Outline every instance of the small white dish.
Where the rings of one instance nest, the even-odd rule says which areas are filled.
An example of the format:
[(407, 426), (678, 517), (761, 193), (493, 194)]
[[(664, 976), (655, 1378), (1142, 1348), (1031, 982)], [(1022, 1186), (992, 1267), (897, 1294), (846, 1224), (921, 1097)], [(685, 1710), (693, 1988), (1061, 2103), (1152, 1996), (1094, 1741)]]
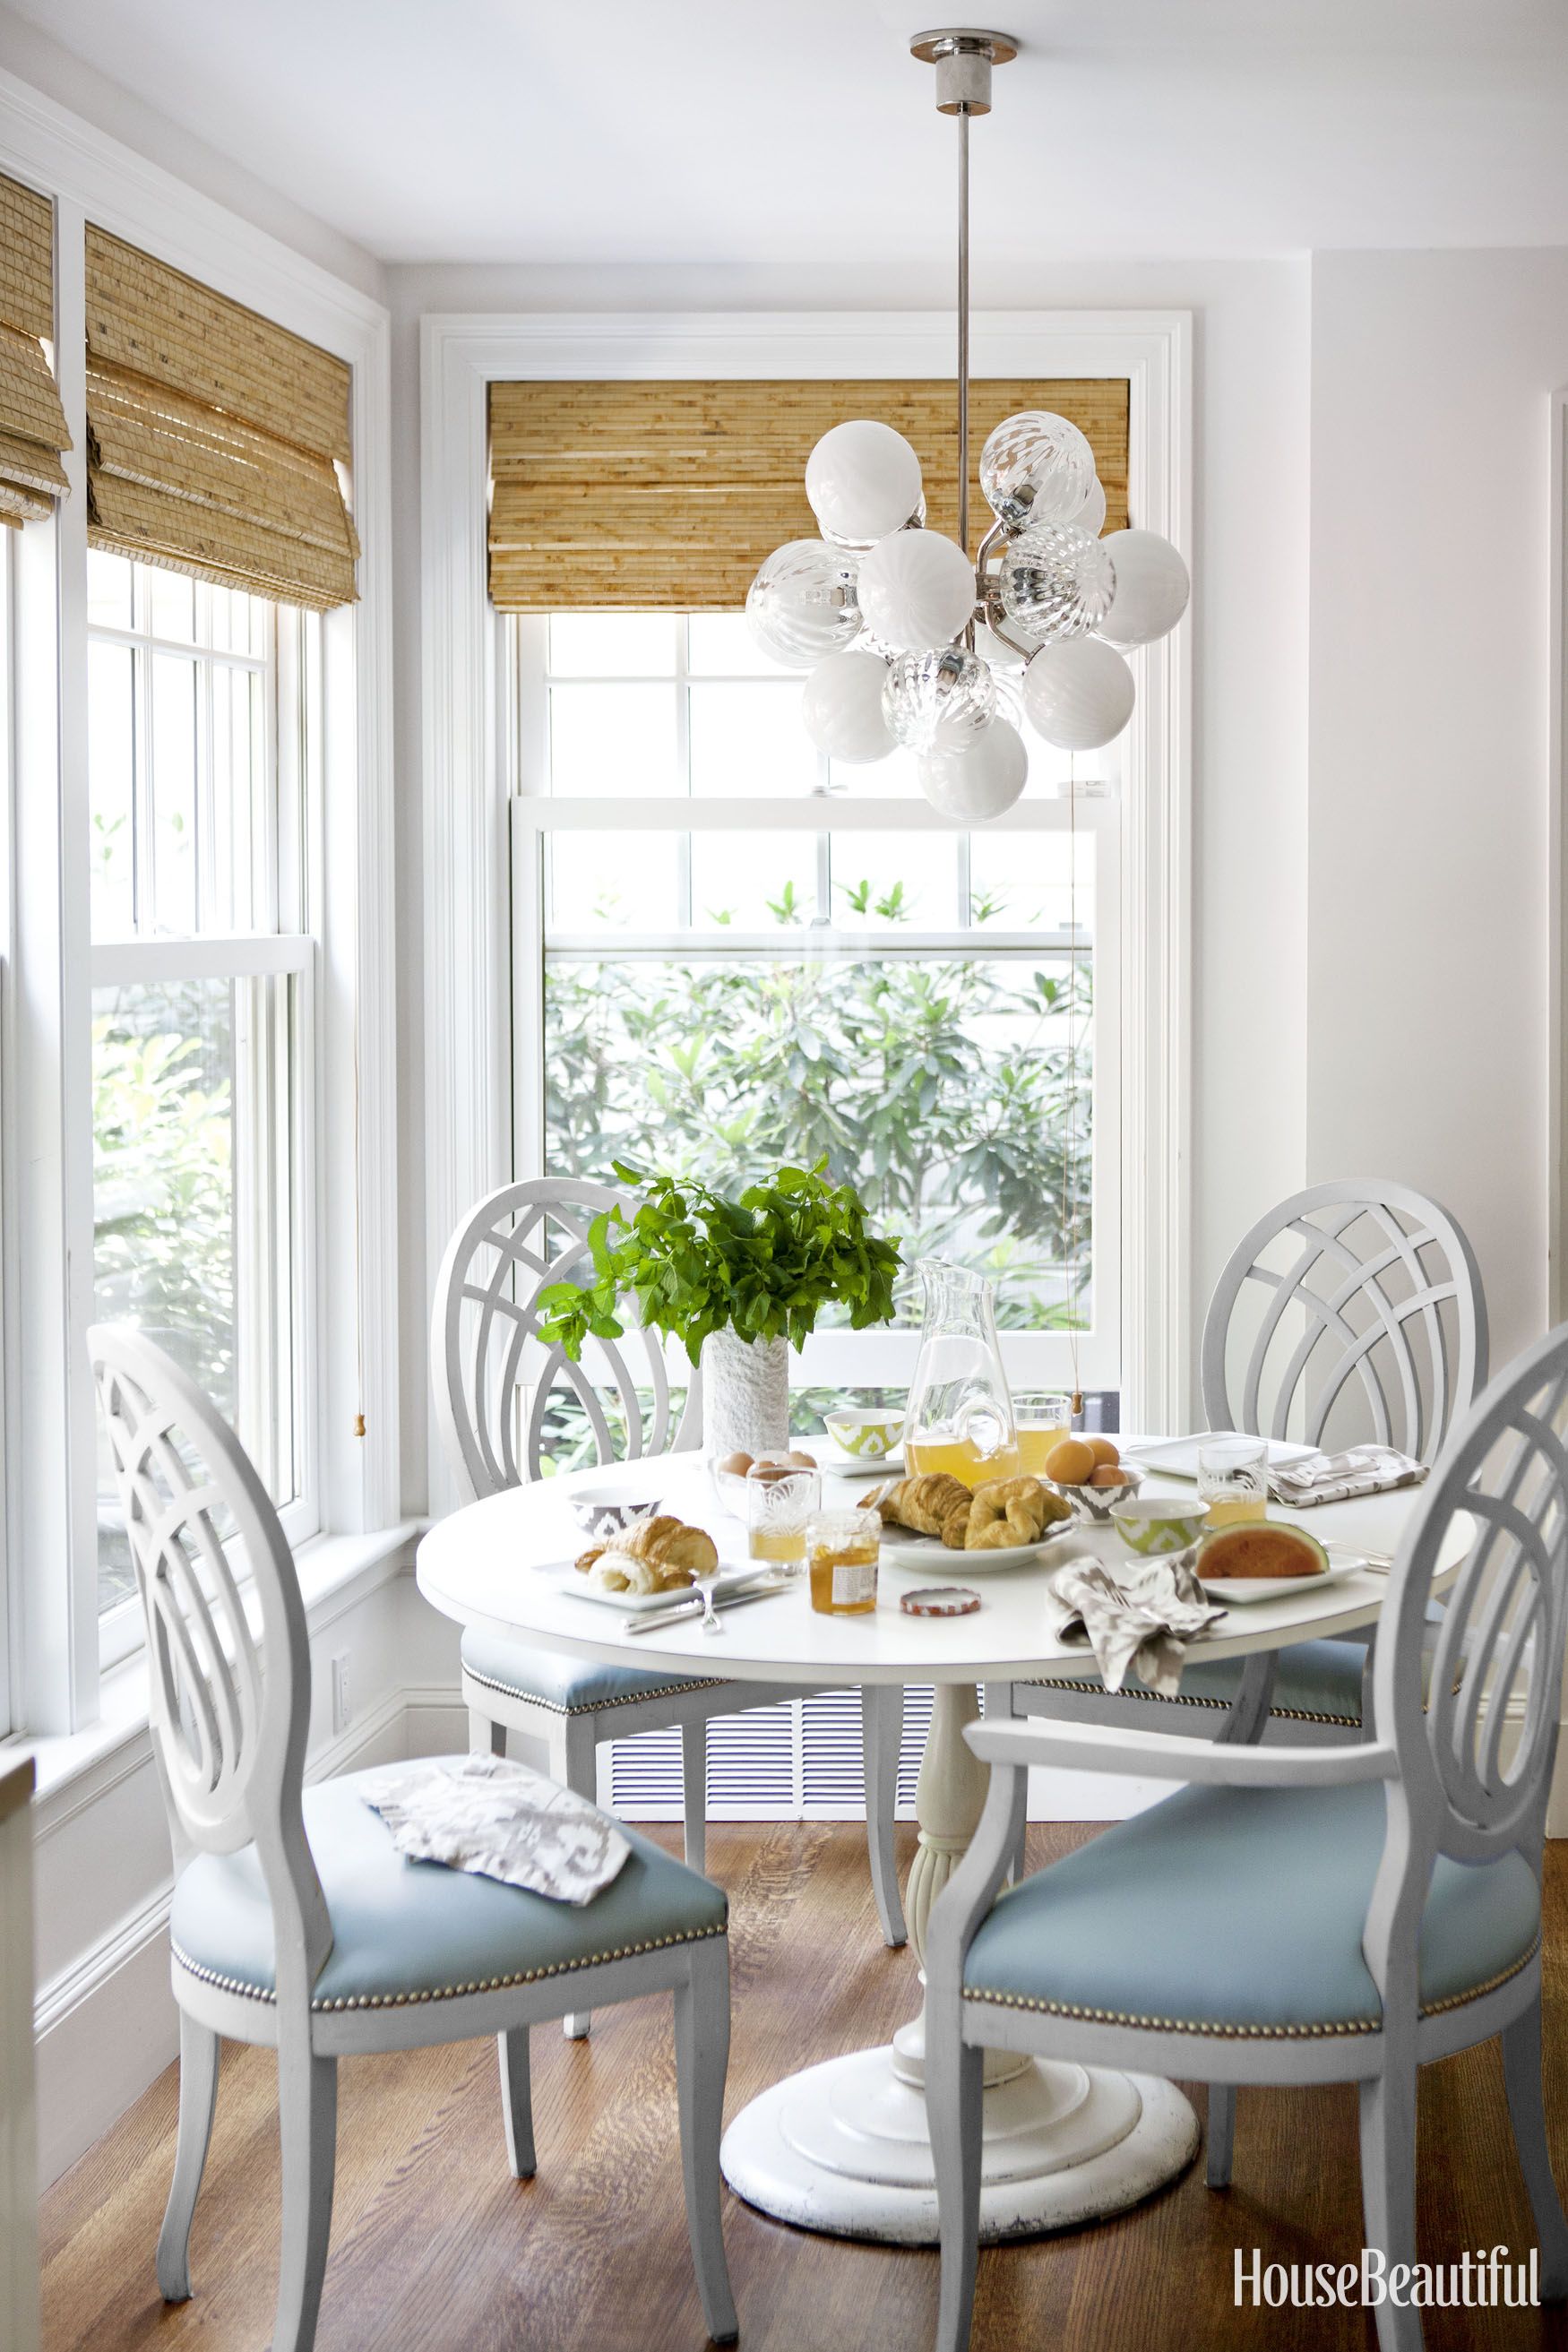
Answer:
[(1316, 1590), (1362, 1571), (1369, 1564), (1361, 1557), (1345, 1559), (1315, 1574), (1283, 1578), (1199, 1579), (1206, 1597), (1227, 1605), (1245, 1605), (1282, 1599)]
[(866, 1478), (885, 1477), (890, 1474), (902, 1475), (905, 1466), (901, 1447), (883, 1458), (874, 1460), (847, 1453), (835, 1444), (830, 1451), (826, 1447), (819, 1448), (818, 1462), (824, 1475), (845, 1478)]
[(648, 1593), (606, 1591), (595, 1586), (570, 1561), (543, 1564), (535, 1572), (554, 1581), (566, 1594), (631, 1615), (640, 1615), (688, 1599), (700, 1601), (704, 1583), (709, 1584), (717, 1599), (758, 1577), (773, 1572), (769, 1563), (753, 1562), (742, 1566), (721, 1567), (715, 1577)]
[(1035, 1565), (1051, 1550), (1056, 1538), (1071, 1528), (1071, 1521), (1061, 1521), (1055, 1524), (1050, 1535), (1028, 1545), (995, 1549), (955, 1550), (945, 1546), (938, 1537), (902, 1532), (895, 1536), (884, 1528), (880, 1551), (881, 1563), (930, 1575), (943, 1566), (956, 1577)]
[[(1134, 1443), (1123, 1448), (1124, 1454), (1141, 1468), (1160, 1475), (1195, 1480), (1198, 1475), (1198, 1449), (1237, 1433), (1205, 1431), (1176, 1438)], [(1269, 1440), (1266, 1455), (1270, 1468), (1305, 1458), (1319, 1450), (1309, 1445)]]

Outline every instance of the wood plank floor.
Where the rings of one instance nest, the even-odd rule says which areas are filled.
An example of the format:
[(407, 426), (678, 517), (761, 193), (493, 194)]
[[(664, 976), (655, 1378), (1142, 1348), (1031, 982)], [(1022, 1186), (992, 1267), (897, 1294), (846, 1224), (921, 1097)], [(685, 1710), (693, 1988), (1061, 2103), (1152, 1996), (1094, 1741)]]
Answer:
[[(668, 2010), (650, 2001), (604, 2013), (583, 2045), (540, 2029), (533, 2037), (539, 2175), (520, 2185), (506, 2171), (492, 2044), (344, 2063), (341, 2070), (338, 2194), (319, 2343), (322, 2352), (684, 2352), (705, 2342), (684, 2236)], [(1211, 2346), (1284, 2352), (1365, 2352), (1373, 2326), (1361, 2313), (1235, 2310), (1232, 2252), (1259, 2246), (1266, 2261), (1352, 2260), (1363, 2242), (1352, 2091), (1242, 2092), (1233, 2189), (1209, 2193), (1198, 2168), (1142, 2208), (1110, 2223), (982, 2256), (976, 2317), (977, 2352), (1203, 2352)], [(216, 2133), (193, 2238), (194, 2301), (168, 2309), (157, 2298), (152, 2258), (173, 2158), (177, 2086), (173, 2068), (49, 2194), (44, 2209), (45, 2342), (50, 2352), (118, 2352), (141, 2347), (249, 2352), (268, 2342), (275, 2281), (278, 2179), (272, 2061), (265, 2052), (226, 2051)], [(735, 2024), (726, 2112), (798, 2065), (887, 2037), (911, 2007), (910, 1962), (879, 1941), (859, 1832), (818, 1824), (721, 1827), (710, 1832), (710, 1867), (732, 1893)], [(935, 2314), (935, 2257), (823, 2240), (774, 2224), (727, 2197), (725, 2229), (745, 2346), (772, 2352), (913, 2352), (929, 2342)], [(1421, 2252), (1435, 2263), (1500, 2242), (1521, 2253), (1532, 2242), (1528, 2209), (1512, 2153), (1497, 2052), (1492, 2046), (1426, 2071), (1420, 2117)], [(1559, 2178), (1568, 2179), (1568, 1845), (1548, 1846), (1547, 2097)], [(1568, 2343), (1562, 2314), (1463, 2311), (1427, 2315), (1430, 2352), (1516, 2352)], [(1047, 1828), (1030, 1832), (1035, 1864), (1089, 1832)]]

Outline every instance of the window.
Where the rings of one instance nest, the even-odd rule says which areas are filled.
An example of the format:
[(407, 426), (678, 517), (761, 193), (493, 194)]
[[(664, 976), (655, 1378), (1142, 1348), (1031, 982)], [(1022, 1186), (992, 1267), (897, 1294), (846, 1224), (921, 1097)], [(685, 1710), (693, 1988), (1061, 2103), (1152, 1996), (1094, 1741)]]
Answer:
[[(319, 728), (320, 624), (311, 614), (95, 550), (88, 562), (88, 719), (91, 855), (94, 1308), (100, 1318), (132, 1322), (158, 1339), (234, 1423), (295, 1539), (317, 1527), (308, 1404), (311, 1382), (306, 1287), (313, 1218), (309, 1138), (312, 1053), (311, 857)], [(99, 1469), (99, 1602), (106, 1658), (132, 1644), (140, 1631), (111, 1467), (100, 1434)]]
[[(514, 621), (518, 651), (518, 1167), (609, 1180), (615, 1159), (731, 1180), (784, 1158), (819, 1159), (858, 1186), (880, 1230), (900, 1235), (905, 1255), (952, 1255), (993, 1273), (1014, 1375), (1115, 1391), (1119, 1372), (1117, 1097), (1118, 748), (1096, 757), (1090, 777), (1033, 740), (1031, 793), (1000, 825), (967, 835), (942, 826), (920, 798), (910, 754), (864, 769), (841, 769), (817, 755), (798, 719), (799, 678), (765, 664), (739, 615), (577, 614)], [(879, 1387), (907, 1382), (917, 1340), (908, 1281), (898, 1325), (886, 1333), (823, 1329), (807, 1345), (807, 1382)]]

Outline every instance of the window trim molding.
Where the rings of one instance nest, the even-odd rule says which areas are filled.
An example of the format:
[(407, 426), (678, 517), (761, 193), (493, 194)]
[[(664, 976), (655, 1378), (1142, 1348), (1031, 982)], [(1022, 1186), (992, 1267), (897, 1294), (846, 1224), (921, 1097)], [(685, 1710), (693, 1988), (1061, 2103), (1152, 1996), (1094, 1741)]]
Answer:
[[(427, 314), (420, 320), (426, 1291), (460, 1213), (510, 1173), (507, 700), (500, 617), (490, 609), (486, 588), (487, 387), (495, 379), (944, 375), (952, 372), (952, 323), (946, 313), (641, 313)], [(1183, 1426), (1189, 1378), (1191, 966), (1191, 625), (1144, 653), (1131, 763), (1151, 789), (1126, 808), (1123, 844), (1123, 1386), (1131, 1416), (1151, 1428)], [(1129, 499), (1136, 520), (1192, 549), (1192, 320), (1188, 311), (979, 312), (972, 323), (972, 365), (978, 375), (1125, 375), (1132, 383)], [(454, 1507), (456, 1496), (432, 1425), (429, 1479), (433, 1514)]]
[[(8, 73), (0, 72), (0, 169), (55, 199), (60, 258), (79, 250), (86, 217), (345, 360), (353, 370), (353, 502), (363, 537), (359, 604), (324, 615), (325, 745), (334, 786), (327, 794), (325, 859), (352, 884), (329, 895), (321, 924), (321, 1003), (325, 1013), (316, 1075), (320, 1222), (315, 1299), (321, 1396), (320, 1459), (323, 1523), (329, 1534), (362, 1535), (397, 1524), (400, 1509), (397, 1350), (396, 1066), (393, 845), (390, 317), (384, 307)], [(53, 1241), (35, 1285), (35, 1303), (11, 1301), (38, 1425), (19, 1437), (24, 1399), (11, 1392), (13, 1457), (45, 1465), (16, 1508), (11, 1558), (19, 1579), (26, 1654), (14, 1662), (15, 1718), (38, 1732), (70, 1733), (95, 1717), (99, 1678), (90, 1443), (82, 1333), (90, 1316), (90, 1273), (59, 1234)], [(57, 863), (86, 820), (85, 711), (71, 668), (85, 662), (85, 611), (61, 610), (74, 596), (59, 551), (86, 539), (83, 272), (57, 267), (58, 362), (75, 447), (65, 460), (72, 488), (53, 520), (28, 526), (30, 594), (47, 604), (57, 685), (37, 696), (56, 705), (53, 745), (40, 710), (18, 746), (18, 787), (52, 778), (61, 810)], [(80, 1072), (32, 1068), (18, 1075), (5, 1108), (13, 1152), (46, 1152), (40, 1185), (90, 1177), (90, 1110)], [(358, 1262), (364, 1335), (362, 1400), (353, 1315), (329, 1314), (322, 1269)], [(54, 985), (53, 1024), (67, 1033), (65, 992), (86, 983), (84, 954)], [(79, 1424), (75, 1469), (68, 1474), (58, 1433), (61, 1390)], [(87, 945), (86, 863), (78, 908), (67, 913), (65, 944)], [(367, 1436), (353, 1435), (353, 1414), (363, 1402)], [(31, 642), (37, 651), (46, 625), (35, 616)]]

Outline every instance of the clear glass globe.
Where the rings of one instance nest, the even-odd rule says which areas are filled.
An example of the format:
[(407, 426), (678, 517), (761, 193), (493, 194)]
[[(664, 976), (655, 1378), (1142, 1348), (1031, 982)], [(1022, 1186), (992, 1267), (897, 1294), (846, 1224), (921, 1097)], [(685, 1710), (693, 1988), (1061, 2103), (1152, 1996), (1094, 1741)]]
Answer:
[(1034, 521), (1068, 521), (1080, 511), (1097, 477), (1092, 448), (1081, 430), (1067, 419), (1049, 412), (1023, 412), (1002, 421), (986, 438), (981, 457), (980, 478), (984, 496), (998, 519), (1009, 531), (1019, 531)]
[(847, 647), (861, 631), (861, 617), (857, 589), (857, 560), (817, 539), (787, 542), (766, 558), (747, 593), (746, 617), (755, 640), (772, 658), (788, 666), (809, 665)]
[(996, 684), (987, 666), (962, 647), (948, 647), (900, 654), (892, 662), (884, 685), (882, 709), (888, 724), (900, 742), (919, 751), (963, 748), (990, 726), (996, 702)]
[(1040, 643), (1075, 637), (1097, 627), (1110, 610), (1116, 589), (1116, 570), (1105, 543), (1070, 523), (1036, 522), (1009, 543), (1003, 554), (999, 576), (1000, 594), (1007, 616), (1024, 635)]

